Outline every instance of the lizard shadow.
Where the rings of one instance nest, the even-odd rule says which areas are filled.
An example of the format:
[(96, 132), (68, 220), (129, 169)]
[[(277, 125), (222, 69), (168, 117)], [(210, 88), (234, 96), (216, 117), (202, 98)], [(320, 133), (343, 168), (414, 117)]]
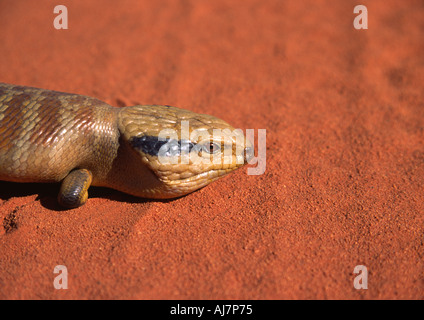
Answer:
[[(55, 211), (63, 211), (70, 210), (60, 206), (57, 201), (57, 197), (60, 187), (60, 183), (20, 183), (0, 181), (0, 199), (6, 201), (15, 197), (24, 197), (37, 194), (35, 201), (40, 201), (40, 203), (44, 208)], [(93, 198), (104, 198), (112, 201), (132, 203), (162, 202), (167, 203), (177, 199), (178, 198), (170, 199), (152, 199), (140, 198), (112, 189), (100, 187), (90, 187), (89, 192), (89, 197), (88, 201)]]

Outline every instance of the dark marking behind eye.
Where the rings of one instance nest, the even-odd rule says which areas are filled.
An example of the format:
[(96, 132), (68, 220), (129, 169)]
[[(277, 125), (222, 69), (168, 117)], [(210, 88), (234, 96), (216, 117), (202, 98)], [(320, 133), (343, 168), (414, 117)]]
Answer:
[(134, 148), (152, 156), (159, 156), (157, 155), (166, 156), (177, 156), (183, 153), (189, 153), (195, 145), (191, 142), (186, 140), (167, 139), (163, 141), (159, 140), (159, 138), (155, 136), (143, 136), (139, 137), (134, 137), (130, 139), (130, 145)]

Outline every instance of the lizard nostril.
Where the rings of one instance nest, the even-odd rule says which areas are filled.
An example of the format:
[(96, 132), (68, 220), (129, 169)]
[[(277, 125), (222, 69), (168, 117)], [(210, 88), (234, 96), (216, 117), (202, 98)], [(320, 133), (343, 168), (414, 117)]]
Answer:
[(244, 150), (244, 155), (245, 163), (247, 163), (252, 159), (254, 155), (254, 151), (253, 147), (246, 147)]

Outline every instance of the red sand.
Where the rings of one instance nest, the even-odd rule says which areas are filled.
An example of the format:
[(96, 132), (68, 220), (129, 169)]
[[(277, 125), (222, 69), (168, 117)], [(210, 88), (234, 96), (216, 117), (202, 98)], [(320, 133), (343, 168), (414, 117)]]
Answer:
[[(369, 30), (354, 30), (353, 25), (355, 1), (269, 1), (259, 0), (227, 1), (103, 1), (63, 1), (69, 11), (69, 30), (54, 30), (53, 25), (55, 1), (1, 1), (0, 6), (1, 46), (0, 81), (94, 96), (116, 106), (139, 104), (169, 104), (220, 117), (237, 127), (267, 129), (267, 170), (263, 176), (248, 176), (244, 168), (188, 196), (169, 202), (139, 200), (112, 190), (91, 190), (91, 197), (86, 205), (76, 210), (60, 211), (55, 203), (58, 186), (0, 183), (0, 299), (74, 299), (78, 298), (193, 299), (373, 299), (424, 298), (424, 7), (422, 1), (361, 1), (369, 11)], [(355, 265), (366, 265), (369, 271), (368, 290), (356, 290), (353, 285)], [(55, 265), (68, 266), (69, 290), (54, 290)]]

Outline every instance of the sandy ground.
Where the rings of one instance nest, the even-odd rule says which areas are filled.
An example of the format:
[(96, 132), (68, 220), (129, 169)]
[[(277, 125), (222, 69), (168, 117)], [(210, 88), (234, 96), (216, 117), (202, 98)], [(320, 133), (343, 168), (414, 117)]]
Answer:
[[(246, 167), (188, 196), (172, 201), (144, 201), (107, 189), (93, 189), (88, 204), (76, 210), (60, 211), (55, 202), (58, 186), (0, 183), (0, 299), (104, 299), (418, 299), (424, 299), (424, 1), (361, 1), (369, 10), (368, 30), (355, 30), (353, 26), (355, 1), (284, 1), (280, 0), (206, 1), (61, 1), (69, 10), (69, 30), (53, 29), (53, 9), (57, 1), (0, 1), (0, 82), (19, 84), (93, 96), (118, 107), (136, 104), (169, 104), (220, 117), (237, 128), (267, 129), (266, 172), (258, 176), (247, 175)], [(66, 265), (69, 277), (67, 290), (55, 290), (53, 285), (55, 265)], [(365, 265), (368, 270), (368, 290), (356, 290), (353, 285), (356, 265)]]

